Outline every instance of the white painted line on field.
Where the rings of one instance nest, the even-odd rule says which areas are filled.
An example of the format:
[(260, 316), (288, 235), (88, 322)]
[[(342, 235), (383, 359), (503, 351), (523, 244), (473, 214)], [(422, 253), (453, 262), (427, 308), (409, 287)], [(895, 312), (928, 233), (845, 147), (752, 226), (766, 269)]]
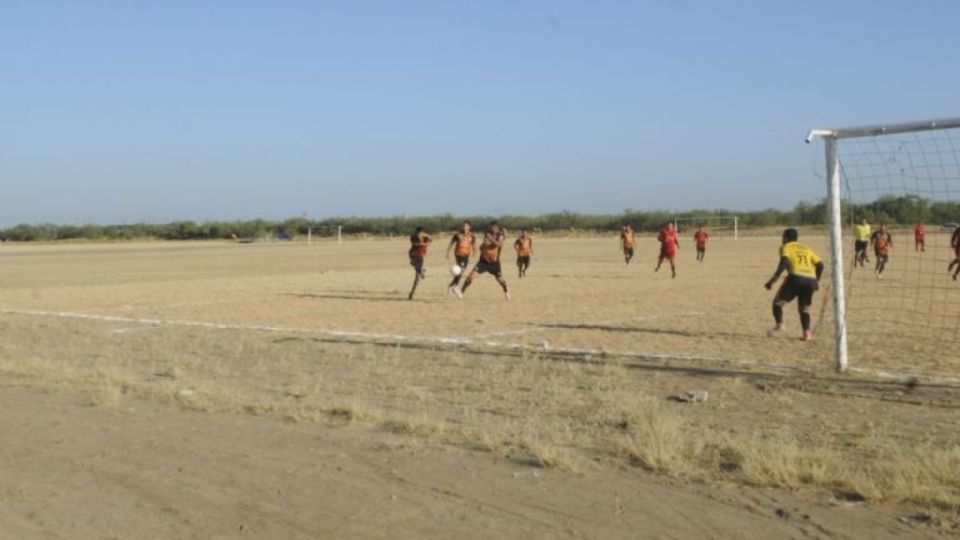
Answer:
[[(416, 345), (470, 346), (498, 350), (517, 352), (543, 353), (570, 356), (589, 361), (606, 357), (654, 361), (668, 361), (673, 360), (710, 363), (716, 365), (784, 371), (810, 370), (813, 366), (763, 361), (739, 360), (719, 357), (656, 353), (652, 352), (593, 348), (553, 347), (546, 344), (539, 346), (493, 341), (479, 341), (466, 337), (420, 337), (397, 334), (264, 325), (249, 325), (200, 321), (142, 318), (73, 312), (1, 308), (0, 313), (7, 314), (53, 317), (160, 326), (198, 327), (212, 329), (311, 334), (350, 339), (368, 340), (372, 343), (407, 343)], [(896, 373), (860, 368), (849, 368), (850, 372), (868, 375), (882, 379), (903, 382), (917, 380), (927, 384), (960, 385), (960, 379), (939, 375), (924, 375)]]

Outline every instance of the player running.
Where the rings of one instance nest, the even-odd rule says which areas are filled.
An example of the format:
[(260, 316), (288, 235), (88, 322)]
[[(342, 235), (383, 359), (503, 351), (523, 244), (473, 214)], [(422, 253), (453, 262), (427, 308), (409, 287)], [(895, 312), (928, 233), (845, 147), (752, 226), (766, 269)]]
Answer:
[(866, 218), (863, 218), (860, 224), (854, 226), (855, 244), (854, 266), (859, 266), (864, 267), (865, 263), (869, 263), (867, 251), (871, 237), (871, 227)]
[(461, 273), (454, 276), (448, 287), (448, 292), (452, 292), (460, 282), (461, 278), (469, 263), (470, 257), (476, 253), (476, 238), (472, 231), (472, 226), (470, 222), (465, 220), (462, 225), (461, 229), (453, 235), (445, 253), (445, 258), (449, 259), (450, 251), (453, 250), (456, 263), (461, 269)]
[(914, 229), (915, 245), (915, 251), (925, 252), (925, 234), (926, 232), (925, 227), (922, 221), (917, 223)]
[(694, 235), (694, 239), (696, 247), (696, 260), (702, 263), (705, 257), (706, 246), (709, 236), (708, 232), (701, 224), (698, 228)]
[(679, 247), (676, 232), (672, 223), (667, 223), (661, 230), (658, 235), (658, 240), (661, 244), (659, 257), (655, 271), (659, 271), (662, 263), (665, 259), (669, 261), (672, 274), (672, 278), (676, 278), (676, 273), (675, 262), (676, 252)]
[(453, 292), (458, 298), (462, 298), (465, 291), (472, 283), (476, 274), (491, 273), (503, 289), (506, 301), (511, 299), (507, 284), (502, 276), (500, 256), (506, 236), (505, 232), (496, 221), (490, 223), (488, 230), (484, 234), (480, 249), (480, 259), (468, 275), (459, 288), (454, 288)]
[(951, 246), (954, 250), (955, 257), (948, 267), (948, 273), (956, 265), (956, 269), (953, 274), (952, 279), (956, 281), (960, 272), (960, 227), (956, 227), (953, 231), (950, 242)]
[(531, 257), (533, 254), (533, 242), (532, 238), (528, 233), (526, 229), (522, 229), (520, 235), (514, 243), (514, 248), (517, 254), (517, 262), (519, 278), (525, 277), (527, 269), (529, 268)]
[(408, 296), (408, 300), (412, 300), (416, 289), (421, 279), (425, 278), (425, 271), (424, 264), (428, 245), (433, 241), (422, 227), (417, 227), (414, 233), (410, 237), (411, 246), (408, 253), (411, 266), (413, 266), (415, 271), (415, 278), (412, 287)]
[(636, 241), (636, 234), (634, 229), (630, 224), (623, 226), (620, 236), (621, 249), (624, 256), (625, 264), (629, 265), (632, 258), (633, 258)]
[(889, 252), (892, 247), (892, 236), (886, 228), (886, 224), (881, 224), (879, 230), (875, 231), (871, 236), (871, 241), (876, 257), (875, 271), (874, 272), (878, 279), (880, 279), (887, 263), (889, 260)]
[(768, 334), (772, 336), (782, 332), (785, 328), (783, 320), (783, 305), (796, 298), (803, 332), (802, 340), (811, 341), (813, 337), (810, 327), (811, 320), (810, 309), (814, 292), (818, 289), (824, 266), (818, 255), (810, 248), (798, 242), (798, 232), (792, 228), (784, 230), (782, 237), (782, 244), (779, 250), (780, 258), (778, 266), (774, 274), (763, 286), (770, 291), (785, 270), (788, 274), (773, 300), (773, 314), (775, 321), (775, 326)]

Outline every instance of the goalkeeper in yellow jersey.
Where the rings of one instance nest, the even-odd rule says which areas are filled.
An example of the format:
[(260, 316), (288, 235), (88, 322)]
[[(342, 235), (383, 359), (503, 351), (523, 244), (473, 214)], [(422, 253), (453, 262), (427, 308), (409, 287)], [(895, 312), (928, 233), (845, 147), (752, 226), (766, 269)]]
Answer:
[(798, 231), (790, 227), (783, 232), (779, 264), (774, 274), (764, 285), (770, 291), (785, 270), (788, 275), (773, 299), (773, 314), (776, 324), (769, 334), (774, 335), (784, 330), (783, 313), (783, 305), (797, 298), (804, 341), (812, 340), (810, 309), (814, 293), (819, 287), (819, 282), (825, 266), (817, 254), (809, 247), (798, 242)]

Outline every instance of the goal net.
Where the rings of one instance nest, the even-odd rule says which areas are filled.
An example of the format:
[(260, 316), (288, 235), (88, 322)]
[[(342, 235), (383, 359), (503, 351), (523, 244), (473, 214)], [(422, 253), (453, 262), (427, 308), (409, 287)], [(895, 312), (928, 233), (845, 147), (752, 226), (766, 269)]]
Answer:
[(691, 235), (700, 227), (704, 227), (709, 233), (711, 238), (731, 238), (735, 240), (739, 239), (739, 221), (738, 216), (708, 216), (686, 215), (676, 215), (673, 219), (674, 226), (678, 233), (684, 235)]
[[(960, 221), (960, 118), (956, 119), (812, 131), (807, 138), (822, 137), (825, 143), (831, 247), (831, 279), (837, 368), (845, 371), (848, 360), (859, 369), (868, 368), (907, 373), (958, 373), (960, 362), (956, 350), (960, 336), (960, 281), (953, 280), (956, 256), (952, 243), (955, 222)], [(858, 227), (861, 243), (866, 239), (866, 257), (855, 255)], [(889, 249), (882, 249), (889, 239)]]

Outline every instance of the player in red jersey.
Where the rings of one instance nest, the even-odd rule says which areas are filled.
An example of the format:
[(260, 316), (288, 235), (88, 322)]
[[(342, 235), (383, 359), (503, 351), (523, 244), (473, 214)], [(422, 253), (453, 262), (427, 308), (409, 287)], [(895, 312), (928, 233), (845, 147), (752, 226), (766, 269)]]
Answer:
[(960, 227), (958, 227), (953, 230), (951, 237), (951, 247), (953, 248), (955, 256), (954, 260), (948, 265), (948, 273), (956, 266), (956, 269), (953, 274), (952, 278), (956, 281), (960, 272)]
[(710, 237), (708, 232), (701, 224), (698, 228), (694, 235), (694, 242), (695, 240), (697, 254), (696, 255), (697, 261), (703, 262), (705, 256), (707, 240)]
[(414, 233), (410, 237), (411, 246), (408, 253), (411, 266), (413, 266), (415, 271), (415, 278), (412, 287), (408, 296), (408, 300), (412, 300), (416, 289), (421, 279), (425, 277), (424, 263), (428, 245), (433, 241), (422, 227), (417, 227)]
[(676, 252), (679, 247), (676, 232), (672, 223), (667, 223), (661, 230), (658, 235), (658, 240), (660, 243), (660, 252), (657, 265), (655, 271), (659, 271), (661, 264), (665, 259), (669, 261), (672, 274), (672, 278), (676, 278), (676, 273), (675, 262)]
[(922, 221), (917, 223), (914, 229), (915, 243), (915, 251), (925, 252), (925, 227)]

